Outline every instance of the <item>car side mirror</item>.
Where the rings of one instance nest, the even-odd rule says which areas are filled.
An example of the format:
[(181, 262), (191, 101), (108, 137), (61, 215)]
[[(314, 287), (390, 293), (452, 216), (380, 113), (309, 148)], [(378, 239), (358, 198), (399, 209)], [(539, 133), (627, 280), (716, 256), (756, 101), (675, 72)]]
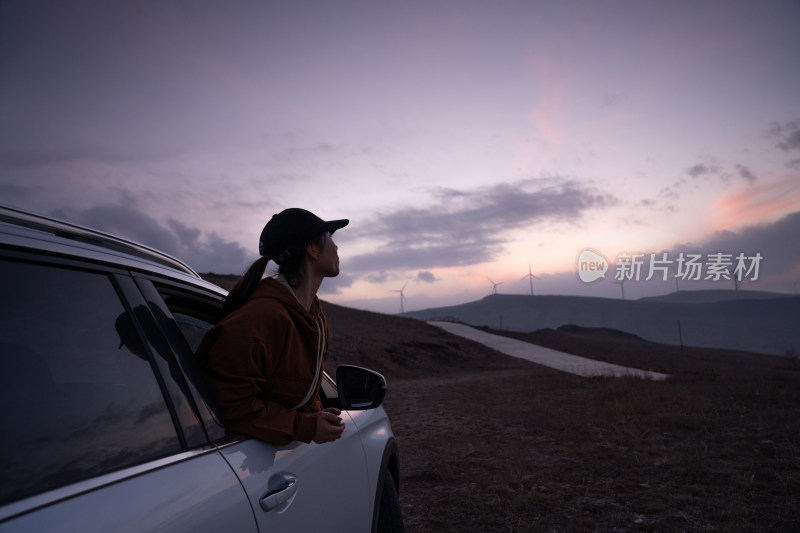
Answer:
[(336, 382), (341, 410), (365, 410), (377, 408), (382, 402), (386, 391), (386, 382), (384, 377), (380, 374), (371, 370), (356, 366), (348, 365), (339, 365), (336, 369)]

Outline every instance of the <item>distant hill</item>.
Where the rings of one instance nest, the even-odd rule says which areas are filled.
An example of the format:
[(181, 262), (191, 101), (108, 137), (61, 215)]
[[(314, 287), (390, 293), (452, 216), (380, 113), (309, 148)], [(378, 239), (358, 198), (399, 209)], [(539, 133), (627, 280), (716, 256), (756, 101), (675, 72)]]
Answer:
[(742, 300), (765, 299), (782, 298), (791, 297), (791, 295), (777, 293), (764, 291), (753, 291), (713, 290), (695, 290), (691, 291), (679, 291), (666, 295), (641, 298), (636, 301), (664, 302), (675, 303), (706, 303), (731, 300)]
[[(720, 299), (718, 294), (693, 295), (687, 298), (690, 302), (671, 301), (669, 296), (636, 300), (627, 300), (572, 296), (489, 295), (481, 300), (460, 305), (406, 312), (403, 316), (425, 320), (451, 320), (473, 325), (520, 332), (530, 332), (545, 328), (555, 329), (567, 325), (595, 328), (608, 328), (626, 332), (650, 341), (678, 345), (745, 350), (776, 355), (783, 355), (800, 350), (800, 298), (782, 295), (768, 297), (762, 292), (751, 298), (742, 298), (746, 293), (739, 291), (739, 299)], [(695, 291), (714, 293), (722, 291)], [(685, 297), (677, 293), (676, 299)]]

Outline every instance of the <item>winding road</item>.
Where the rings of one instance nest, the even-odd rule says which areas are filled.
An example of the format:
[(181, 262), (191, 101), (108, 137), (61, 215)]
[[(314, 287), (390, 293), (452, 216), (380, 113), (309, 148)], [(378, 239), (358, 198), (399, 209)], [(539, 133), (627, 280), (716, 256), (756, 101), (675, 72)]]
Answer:
[(510, 356), (517, 357), (558, 370), (585, 377), (606, 376), (613, 376), (617, 377), (630, 376), (656, 380), (662, 380), (668, 378), (667, 374), (626, 367), (569, 354), (548, 348), (514, 339), (484, 332), (463, 324), (451, 322), (432, 321), (428, 323), (451, 333), (485, 345)]

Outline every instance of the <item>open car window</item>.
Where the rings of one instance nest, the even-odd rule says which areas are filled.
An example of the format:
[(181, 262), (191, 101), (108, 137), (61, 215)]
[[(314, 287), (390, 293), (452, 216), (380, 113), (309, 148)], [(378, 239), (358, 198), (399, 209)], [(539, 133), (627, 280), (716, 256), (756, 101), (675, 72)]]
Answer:
[[(195, 291), (189, 287), (153, 282), (152, 284), (142, 283), (141, 287), (150, 302), (165, 308), (162, 312), (163, 327), (169, 336), (182, 367), (193, 387), (199, 397), (198, 408), (209, 438), (213, 441), (218, 441), (227, 437), (227, 432), (216, 413), (215, 403), (206, 384), (202, 363), (195, 355), (198, 347), (206, 333), (214, 326), (221, 316), (222, 303), (220, 297)], [(166, 319), (167, 312), (173, 320)]]

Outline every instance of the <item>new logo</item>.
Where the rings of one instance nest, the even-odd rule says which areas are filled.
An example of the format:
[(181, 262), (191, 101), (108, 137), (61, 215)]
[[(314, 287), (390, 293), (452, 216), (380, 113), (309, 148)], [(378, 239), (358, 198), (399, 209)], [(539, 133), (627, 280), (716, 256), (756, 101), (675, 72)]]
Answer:
[(585, 249), (579, 255), (577, 261), (577, 271), (579, 279), (583, 282), (588, 283), (592, 282), (604, 277), (609, 267), (608, 261), (596, 251), (589, 249)]

